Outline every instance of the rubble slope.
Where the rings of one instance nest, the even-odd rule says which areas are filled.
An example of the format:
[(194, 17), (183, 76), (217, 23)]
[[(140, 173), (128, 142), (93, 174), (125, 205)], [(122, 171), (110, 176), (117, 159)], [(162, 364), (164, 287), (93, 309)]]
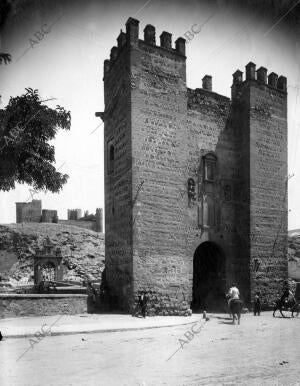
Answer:
[(0, 275), (2, 279), (7, 279), (12, 282), (21, 282), (25, 283), (33, 281), (33, 256), (37, 248), (41, 248), (45, 242), (48, 236), (53, 243), (60, 247), (63, 255), (64, 275), (64, 280), (80, 282), (87, 280), (93, 280), (100, 281), (102, 272), (104, 269), (104, 234), (81, 228), (74, 226), (50, 223), (27, 223), (23, 224), (18, 224), (0, 225)]

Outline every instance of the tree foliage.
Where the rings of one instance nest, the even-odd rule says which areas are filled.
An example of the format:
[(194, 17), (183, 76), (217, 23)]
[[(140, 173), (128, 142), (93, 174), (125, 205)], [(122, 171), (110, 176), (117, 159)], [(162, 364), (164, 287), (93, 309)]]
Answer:
[(5, 63), (3, 64), (7, 64), (11, 62), (11, 55), (7, 53), (0, 53), (0, 64)]
[(26, 93), (20, 96), (10, 98), (9, 102), (5, 109), (0, 110), (0, 190), (8, 191), (15, 188), (15, 183), (25, 183), (37, 190), (48, 190), (54, 193), (59, 192), (67, 181), (68, 176), (59, 172), (53, 164), (55, 163), (55, 151), (54, 146), (49, 143), (56, 135), (59, 129), (70, 130), (71, 118), (71, 114), (59, 105), (54, 110), (42, 103), (37, 90), (26, 88)]
[[(0, 0), (0, 36), (3, 28), (11, 9), (11, 5), (8, 0)], [(7, 53), (0, 53), (0, 64), (7, 64), (11, 62), (11, 55)]]

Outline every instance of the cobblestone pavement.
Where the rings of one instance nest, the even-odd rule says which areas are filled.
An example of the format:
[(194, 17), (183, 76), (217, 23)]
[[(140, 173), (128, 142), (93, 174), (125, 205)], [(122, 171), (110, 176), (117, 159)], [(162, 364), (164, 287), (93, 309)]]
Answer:
[[(242, 316), (241, 325), (232, 326), (226, 315), (215, 316), (206, 322), (201, 320), (194, 325), (135, 331), (45, 337), (35, 344), (24, 338), (3, 340), (0, 344), (0, 382), (1, 386), (82, 385), (225, 385), (287, 385), (300, 386), (300, 318), (289, 319), (273, 318), (271, 313), (267, 312), (258, 317), (248, 314)], [(17, 360), (27, 350), (26, 354)]]

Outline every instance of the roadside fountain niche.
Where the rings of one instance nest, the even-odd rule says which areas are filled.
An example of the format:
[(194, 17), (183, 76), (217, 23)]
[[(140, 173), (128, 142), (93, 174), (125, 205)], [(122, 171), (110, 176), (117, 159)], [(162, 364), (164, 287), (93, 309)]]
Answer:
[(41, 282), (59, 282), (63, 280), (63, 273), (62, 256), (61, 249), (53, 244), (48, 236), (42, 249), (38, 249), (34, 258), (34, 285), (39, 286)]

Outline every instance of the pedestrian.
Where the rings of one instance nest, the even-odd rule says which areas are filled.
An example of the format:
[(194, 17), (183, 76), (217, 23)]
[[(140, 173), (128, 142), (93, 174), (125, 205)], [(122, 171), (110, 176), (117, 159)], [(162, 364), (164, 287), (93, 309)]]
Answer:
[(0, 341), (2, 341), (3, 337), (1, 331), (0, 332)]
[(141, 313), (144, 319), (146, 317), (147, 307), (148, 298), (146, 294), (146, 291), (143, 291), (145, 292), (140, 295), (140, 301)]
[(259, 317), (260, 315), (261, 309), (260, 292), (256, 292), (255, 296), (254, 297), (254, 316), (258, 315)]
[(96, 294), (97, 294), (96, 290), (93, 285), (91, 281), (88, 281), (87, 286), (87, 294), (92, 297), (94, 304), (96, 301)]
[(138, 300), (132, 314), (133, 317), (139, 317), (141, 314), (144, 318), (146, 317), (147, 309), (148, 297), (146, 293), (146, 291), (142, 291), (138, 297)]

